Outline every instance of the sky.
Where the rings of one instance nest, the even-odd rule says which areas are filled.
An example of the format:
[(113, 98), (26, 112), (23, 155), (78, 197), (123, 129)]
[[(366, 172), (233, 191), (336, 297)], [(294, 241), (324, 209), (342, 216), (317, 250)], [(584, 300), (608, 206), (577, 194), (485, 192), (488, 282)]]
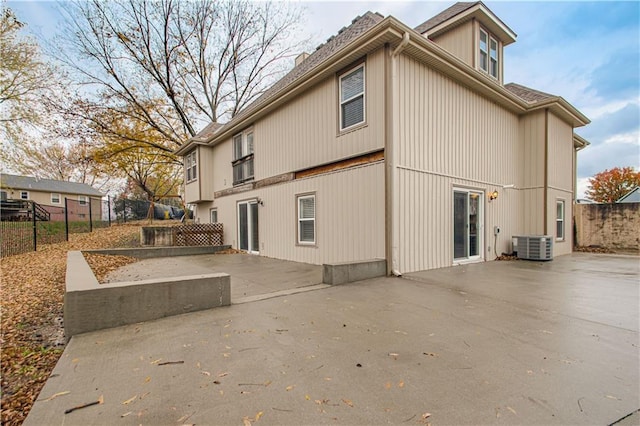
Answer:
[[(545, 92), (561, 96), (585, 114), (592, 122), (585, 127), (576, 129), (577, 133), (592, 144), (578, 154), (578, 198), (583, 198), (590, 177), (599, 172), (616, 167), (632, 166), (640, 170), (640, 2), (594, 1), (538, 2), (485, 1), (486, 6), (517, 34), (516, 42), (506, 47), (504, 54), (504, 83), (515, 82)], [(413, 28), (450, 6), (455, 2), (397, 1), (376, 2), (354, 1), (300, 1), (304, 14), (303, 37), (311, 39), (310, 46), (318, 46), (344, 26), (348, 26), (354, 18), (369, 10), (386, 16), (391, 15)], [(46, 39), (52, 36), (59, 28), (55, 2), (39, 1), (10, 1), (6, 4), (13, 9), (37, 38)]]

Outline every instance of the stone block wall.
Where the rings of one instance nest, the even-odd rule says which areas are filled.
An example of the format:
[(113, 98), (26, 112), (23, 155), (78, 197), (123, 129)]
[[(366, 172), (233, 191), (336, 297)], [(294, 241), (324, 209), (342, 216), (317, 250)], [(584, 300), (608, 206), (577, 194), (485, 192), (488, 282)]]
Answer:
[(615, 250), (640, 251), (640, 203), (619, 203), (617, 204), (578, 204), (574, 205), (576, 240), (576, 246), (597, 246), (609, 248)]

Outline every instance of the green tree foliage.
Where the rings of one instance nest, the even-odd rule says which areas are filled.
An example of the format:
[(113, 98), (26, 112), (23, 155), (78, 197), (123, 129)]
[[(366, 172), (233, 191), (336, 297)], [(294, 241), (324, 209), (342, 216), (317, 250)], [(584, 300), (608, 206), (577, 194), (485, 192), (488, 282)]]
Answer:
[(633, 167), (617, 167), (610, 170), (605, 170), (589, 178), (589, 185), (586, 192), (586, 196), (593, 201), (604, 203), (613, 203), (637, 186), (640, 186), (640, 172), (635, 171)]

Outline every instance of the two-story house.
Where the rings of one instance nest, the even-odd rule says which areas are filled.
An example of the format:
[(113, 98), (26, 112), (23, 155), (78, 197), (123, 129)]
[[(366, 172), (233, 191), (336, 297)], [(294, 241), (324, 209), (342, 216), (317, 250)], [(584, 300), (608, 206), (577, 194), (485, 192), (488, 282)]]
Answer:
[(184, 156), (186, 202), (195, 205), (195, 215), (201, 222), (223, 222), (226, 241), (241, 250), (276, 258), (316, 264), (386, 258), (389, 273), (400, 273), (492, 259), (511, 250), (511, 235), (553, 235), (555, 256), (572, 251), (571, 217), (575, 188), (576, 152), (589, 143), (574, 133), (574, 128), (589, 124), (589, 120), (563, 98), (515, 84), (503, 84), (504, 48), (515, 41), (517, 35), (481, 2), (456, 4), (413, 29), (394, 18), (368, 12), (355, 20), (311, 54), (300, 54), (293, 69), (264, 94), (225, 125), (213, 124), (185, 143), (176, 153)]

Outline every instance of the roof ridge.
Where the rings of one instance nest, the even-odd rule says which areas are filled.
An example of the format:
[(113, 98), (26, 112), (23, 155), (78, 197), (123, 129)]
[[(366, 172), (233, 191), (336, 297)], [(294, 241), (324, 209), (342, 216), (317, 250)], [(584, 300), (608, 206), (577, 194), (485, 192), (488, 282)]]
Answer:
[(480, 1), (476, 1), (474, 2), (458, 2), (452, 5), (438, 14), (430, 18), (426, 21), (419, 25), (414, 28), (414, 30), (422, 34), (435, 27), (441, 23), (446, 21), (454, 17), (476, 5), (483, 3)]

